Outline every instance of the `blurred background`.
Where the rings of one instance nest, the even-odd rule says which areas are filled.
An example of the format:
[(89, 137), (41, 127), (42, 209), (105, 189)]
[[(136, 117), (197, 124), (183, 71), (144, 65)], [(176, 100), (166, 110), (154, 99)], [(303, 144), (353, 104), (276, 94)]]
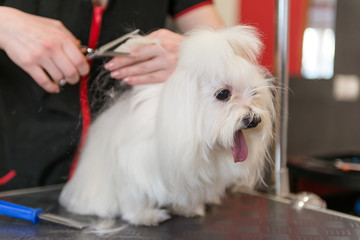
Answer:
[[(335, 163), (339, 160), (352, 162), (359, 166), (360, 140), (359, 136), (360, 126), (359, 78), (360, 74), (360, 28), (358, 24), (360, 17), (360, 0), (289, 0), (290, 5), (289, 22), (289, 90), (288, 141), (287, 151), (289, 158), (288, 165), (290, 173), (291, 192), (307, 191), (315, 192), (326, 200), (330, 208), (356, 215), (360, 215), (360, 171), (350, 171), (348, 164), (341, 170), (335, 167)], [(262, 57), (262, 65), (266, 66), (270, 71), (274, 71), (275, 25), (276, 1), (262, 0), (216, 0), (216, 4), (228, 26), (239, 24), (246, 24), (254, 26), (260, 30), (265, 46), (265, 51)]]

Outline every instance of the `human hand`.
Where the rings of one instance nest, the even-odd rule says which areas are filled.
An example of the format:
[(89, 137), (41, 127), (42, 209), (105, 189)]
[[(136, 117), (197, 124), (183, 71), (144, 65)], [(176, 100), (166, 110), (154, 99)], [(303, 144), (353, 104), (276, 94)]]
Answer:
[(63, 25), (60, 21), (28, 14), (12, 8), (4, 7), (0, 7), (0, 23), (5, 23), (0, 25), (0, 48), (4, 50), (12, 61), (30, 75), (38, 85), (48, 92), (57, 94), (60, 90), (59, 83), (64, 78), (68, 84), (74, 84), (78, 82), (80, 76), (86, 75), (89, 71), (89, 66), (84, 56), (79, 49), (77, 39)]
[(166, 81), (169, 76), (171, 75), (175, 68), (178, 58), (178, 49), (180, 44), (184, 38), (183, 36), (165, 29), (162, 29), (155, 31), (147, 36), (148, 38), (152, 38), (160, 41), (160, 44), (155, 44), (143, 46), (132, 51), (130, 55), (119, 56), (115, 57), (105, 65), (105, 69), (111, 71), (110, 76), (115, 79), (121, 79), (128, 84), (141, 84), (156, 83)]

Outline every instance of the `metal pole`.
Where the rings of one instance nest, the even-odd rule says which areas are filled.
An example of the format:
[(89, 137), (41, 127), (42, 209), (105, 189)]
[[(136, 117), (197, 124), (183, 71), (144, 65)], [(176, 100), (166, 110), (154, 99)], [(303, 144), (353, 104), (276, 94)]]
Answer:
[(285, 196), (289, 194), (289, 179), (287, 165), (287, 138), (288, 104), (288, 87), (289, 83), (288, 70), (288, 31), (289, 9), (289, 0), (276, 0), (276, 54), (275, 52), (276, 77), (279, 83), (279, 89), (280, 93), (278, 94), (277, 103), (276, 139), (275, 154), (275, 194), (278, 196)]

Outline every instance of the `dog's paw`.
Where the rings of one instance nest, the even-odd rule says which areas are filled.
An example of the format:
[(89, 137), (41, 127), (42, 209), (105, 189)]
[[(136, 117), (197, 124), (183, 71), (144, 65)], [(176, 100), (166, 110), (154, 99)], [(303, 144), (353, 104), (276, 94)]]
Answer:
[(195, 217), (199, 216), (201, 217), (205, 216), (205, 206), (203, 205), (199, 205), (198, 207), (194, 208), (192, 212), (189, 215), (189, 217)]
[(216, 205), (221, 205), (221, 198), (218, 196), (216, 197), (208, 203)]
[(160, 223), (171, 218), (167, 211), (168, 210), (158, 209), (154, 209), (150, 208), (152, 209), (144, 209), (141, 211), (132, 212), (126, 213), (123, 214), (123, 219), (134, 225), (159, 226), (159, 222)]
[(229, 186), (227, 190), (228, 190), (228, 192), (233, 194), (245, 191), (251, 189), (244, 184), (244, 183), (239, 180), (238, 180), (236, 181), (235, 181)]
[(175, 214), (176, 215), (188, 217), (196, 217), (200, 216), (201, 217), (205, 216), (205, 206), (202, 204), (192, 208), (188, 207), (180, 206), (172, 206), (170, 209), (171, 213)]

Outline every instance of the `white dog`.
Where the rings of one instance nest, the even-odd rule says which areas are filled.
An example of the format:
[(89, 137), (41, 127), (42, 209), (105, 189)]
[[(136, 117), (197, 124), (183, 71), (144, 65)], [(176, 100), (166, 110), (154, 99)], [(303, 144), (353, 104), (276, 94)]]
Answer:
[[(228, 186), (235, 182), (251, 187), (255, 185), (261, 177), (273, 135), (273, 123), (275, 114), (272, 80), (265, 77), (265, 72), (256, 62), (262, 45), (252, 27), (238, 26), (218, 31), (203, 29), (192, 32), (182, 44), (177, 68), (172, 75), (165, 83), (159, 84), (136, 86), (126, 92), (96, 119), (90, 129), (87, 142), (81, 155), (78, 167), (73, 177), (65, 186), (60, 197), (60, 203), (73, 213), (95, 215), (105, 218), (120, 217), (134, 225), (156, 225), (169, 218), (171, 214), (186, 216), (204, 215), (204, 204), (218, 202)], [(139, 37), (125, 43), (122, 48), (140, 44), (149, 44), (147, 38)]]

